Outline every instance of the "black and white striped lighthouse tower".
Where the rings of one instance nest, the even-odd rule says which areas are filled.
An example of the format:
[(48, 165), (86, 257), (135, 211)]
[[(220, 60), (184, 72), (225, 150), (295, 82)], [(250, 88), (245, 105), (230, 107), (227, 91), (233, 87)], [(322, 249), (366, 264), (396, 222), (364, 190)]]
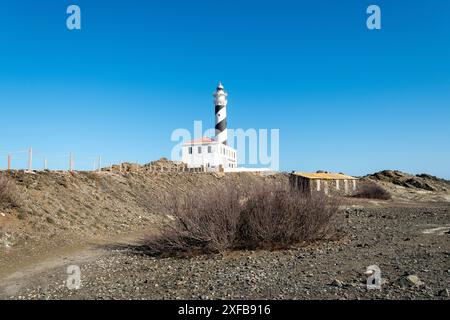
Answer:
[(227, 115), (226, 111), (227, 101), (227, 94), (224, 90), (223, 86), (220, 82), (214, 94), (213, 93), (214, 98), (215, 108), (215, 125), (216, 141), (223, 144), (227, 145)]

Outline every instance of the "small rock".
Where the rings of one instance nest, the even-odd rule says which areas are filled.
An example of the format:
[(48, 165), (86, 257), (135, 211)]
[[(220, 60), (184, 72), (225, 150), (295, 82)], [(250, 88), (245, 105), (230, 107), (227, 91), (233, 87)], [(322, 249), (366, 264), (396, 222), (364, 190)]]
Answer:
[(443, 289), (445, 290), (442, 290), (438, 292), (438, 296), (443, 297), (450, 297), (450, 293), (448, 289)]
[(424, 286), (424, 284), (417, 275), (406, 275), (408, 276), (403, 276), (398, 280), (398, 284), (402, 287), (404, 288), (409, 287), (420, 287)]
[(337, 279), (334, 279), (330, 285), (333, 286), (341, 288), (344, 286), (343, 282)]

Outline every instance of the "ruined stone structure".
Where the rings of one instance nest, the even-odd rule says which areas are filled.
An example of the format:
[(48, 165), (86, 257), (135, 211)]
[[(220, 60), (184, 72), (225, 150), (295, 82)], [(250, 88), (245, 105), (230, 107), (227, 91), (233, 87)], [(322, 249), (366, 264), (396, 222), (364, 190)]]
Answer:
[(290, 176), (290, 182), (292, 186), (304, 192), (322, 192), (328, 195), (351, 195), (356, 192), (357, 184), (357, 178), (339, 173), (330, 173), (326, 172), (314, 173), (309, 173), (293, 172)]

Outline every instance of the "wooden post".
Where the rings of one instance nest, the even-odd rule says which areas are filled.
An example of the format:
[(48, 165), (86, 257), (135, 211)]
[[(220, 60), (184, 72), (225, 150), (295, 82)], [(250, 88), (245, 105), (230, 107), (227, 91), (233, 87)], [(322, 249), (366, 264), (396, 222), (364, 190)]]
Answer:
[(102, 160), (100, 155), (98, 158), (98, 171), (101, 172), (101, 160)]
[(30, 171), (31, 173), (32, 169), (32, 148), (30, 148), (28, 154), (28, 171)]
[(11, 160), (11, 155), (8, 155), (8, 171), (12, 170), (11, 169), (11, 162), (12, 158)]
[(74, 164), (73, 153), (70, 153), (69, 156), (69, 171), (72, 172), (74, 168)]
[(47, 170), (47, 166), (48, 162), (47, 163), (47, 159), (45, 156), (44, 161), (44, 171)]

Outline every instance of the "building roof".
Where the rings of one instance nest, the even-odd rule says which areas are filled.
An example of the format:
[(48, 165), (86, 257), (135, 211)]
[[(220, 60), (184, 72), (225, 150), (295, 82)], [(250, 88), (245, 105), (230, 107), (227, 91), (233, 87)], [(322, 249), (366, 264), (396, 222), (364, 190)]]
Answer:
[(208, 137), (203, 137), (198, 139), (192, 140), (191, 140), (184, 142), (184, 145), (188, 145), (201, 144), (213, 143), (217, 142), (216, 140)]
[(295, 172), (294, 175), (300, 176), (308, 179), (323, 180), (356, 180), (357, 178), (339, 173), (311, 173)]

